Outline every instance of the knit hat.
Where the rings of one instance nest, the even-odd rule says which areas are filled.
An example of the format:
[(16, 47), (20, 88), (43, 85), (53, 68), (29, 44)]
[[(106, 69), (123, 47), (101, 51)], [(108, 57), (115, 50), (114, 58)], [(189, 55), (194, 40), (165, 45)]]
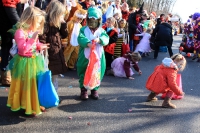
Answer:
[(166, 58), (168, 57), (164, 58), (162, 61), (162, 63), (165, 67), (176, 68), (174, 69), (178, 70), (178, 67), (177, 66), (171, 58)]
[(156, 13), (155, 12), (151, 12), (151, 16), (152, 14), (155, 18), (156, 17)]

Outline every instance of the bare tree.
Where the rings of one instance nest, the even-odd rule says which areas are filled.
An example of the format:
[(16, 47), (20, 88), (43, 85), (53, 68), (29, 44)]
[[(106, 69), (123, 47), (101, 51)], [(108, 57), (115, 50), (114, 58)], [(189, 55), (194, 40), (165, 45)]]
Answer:
[(128, 0), (128, 3), (130, 7), (136, 6), (134, 7), (140, 7), (143, 1), (144, 3), (144, 9), (148, 11), (146, 12), (150, 12), (149, 13), (153, 11), (157, 13), (155, 14), (162, 14), (160, 13), (168, 14), (172, 12), (173, 10), (173, 8), (177, 0)]

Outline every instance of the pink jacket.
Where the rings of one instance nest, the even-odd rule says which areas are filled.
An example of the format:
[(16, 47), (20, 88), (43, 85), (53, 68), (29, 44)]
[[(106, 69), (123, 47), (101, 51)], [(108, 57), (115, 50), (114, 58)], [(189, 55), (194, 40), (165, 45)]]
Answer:
[[(35, 40), (31, 38), (28, 38), (24, 33), (26, 32), (22, 31), (24, 30), (18, 29), (15, 34), (14, 38), (18, 48), (18, 55), (28, 57), (33, 57), (31, 56), (35, 53), (32, 51), (39, 50), (40, 50), (42, 43), (41, 43), (37, 40), (39, 39)], [(33, 44), (36, 44), (36, 48), (32, 47), (35, 45)], [(32, 33), (30, 32), (28, 32), (28, 35)]]

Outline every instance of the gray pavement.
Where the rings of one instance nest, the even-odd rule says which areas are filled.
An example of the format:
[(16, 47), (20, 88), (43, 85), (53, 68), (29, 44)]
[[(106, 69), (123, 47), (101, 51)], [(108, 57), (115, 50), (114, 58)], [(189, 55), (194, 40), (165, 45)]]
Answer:
[[(94, 100), (90, 99), (86, 101), (81, 101), (79, 98), (80, 91), (78, 83), (78, 78), (76, 72), (70, 71), (66, 73), (64, 78), (59, 77), (59, 85), (60, 87), (58, 92), (63, 100), (61, 104), (57, 107), (49, 109), (41, 115), (33, 118), (26, 117), (22, 112), (13, 113), (6, 106), (7, 97), (9, 88), (0, 88), (0, 132), (3, 133), (21, 132), (34, 133), (40, 132), (47, 133), (93, 133), (200, 133), (200, 85), (199, 70), (200, 63), (191, 60), (191, 57), (187, 59), (187, 65), (185, 70), (181, 73), (182, 75), (183, 89), (185, 93), (185, 97), (180, 100), (173, 100), (172, 102), (177, 105), (177, 109), (168, 109), (160, 108), (163, 100), (159, 98), (158, 102), (145, 102), (149, 91), (145, 89), (145, 84), (148, 77), (153, 71), (155, 66), (161, 63), (161, 60), (165, 57), (169, 56), (169, 54), (160, 52), (157, 59), (153, 59), (153, 53), (151, 53), (149, 57), (145, 57), (138, 63), (143, 73), (140, 77), (136, 72), (133, 80), (122, 78), (118, 78), (110, 76), (105, 76), (102, 82), (99, 92), (100, 96), (100, 100)], [(181, 34), (174, 37), (173, 49), (174, 53), (177, 53), (181, 38)]]

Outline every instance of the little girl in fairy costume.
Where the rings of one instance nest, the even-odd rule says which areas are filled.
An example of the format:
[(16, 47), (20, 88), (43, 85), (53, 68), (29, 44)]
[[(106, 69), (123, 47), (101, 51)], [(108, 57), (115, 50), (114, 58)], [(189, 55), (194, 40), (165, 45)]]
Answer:
[(12, 80), (10, 88), (8, 97), (7, 106), (11, 108), (12, 111), (17, 111), (21, 109), (25, 109), (25, 114), (30, 115), (38, 115), (42, 113), (38, 98), (37, 80), (36, 76), (39, 72), (43, 72), (44, 70), (43, 56), (38, 52), (48, 48), (48, 44), (43, 44), (38, 41), (38, 34), (41, 34), (43, 30), (45, 19), (45, 13), (38, 8), (36, 7), (29, 7), (24, 10), (24, 11), (18, 23), (15, 25), (17, 29), (14, 33), (14, 37), (18, 50), (18, 52), (9, 63), (9, 69), (11, 70)]

